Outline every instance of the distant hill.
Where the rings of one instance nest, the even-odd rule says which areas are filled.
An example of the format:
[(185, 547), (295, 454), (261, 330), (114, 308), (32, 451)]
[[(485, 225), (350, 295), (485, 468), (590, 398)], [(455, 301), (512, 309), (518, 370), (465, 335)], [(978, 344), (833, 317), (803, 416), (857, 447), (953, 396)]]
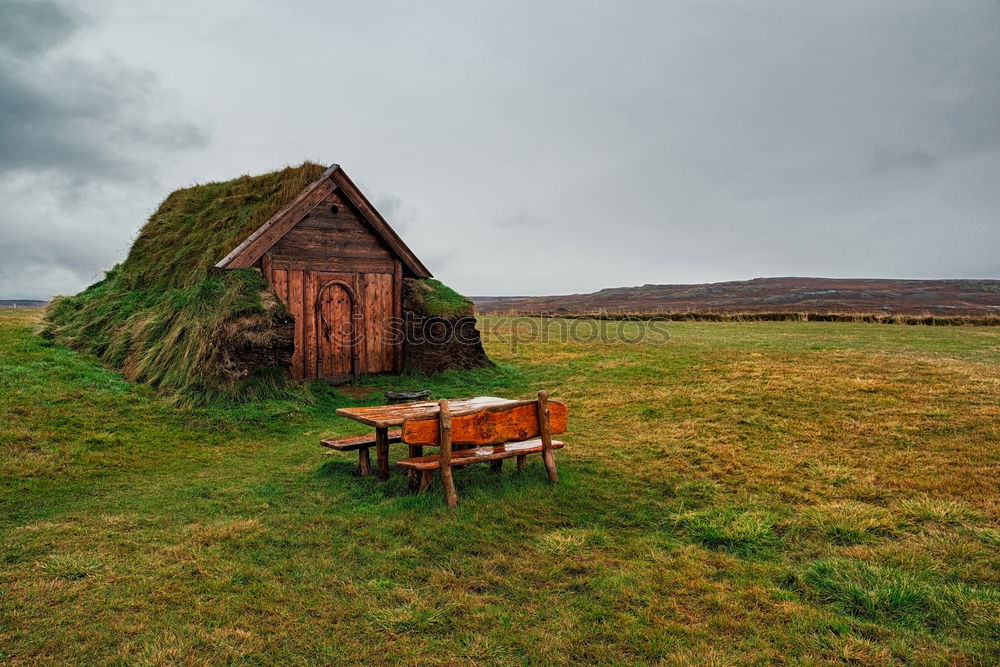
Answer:
[(706, 284), (654, 285), (604, 289), (594, 293), (535, 297), (471, 297), (479, 313), (513, 313), (524, 314), (547, 313), (674, 313), (678, 312), (719, 313), (747, 312), (870, 313), (954, 315), (1000, 314), (1000, 280), (932, 280), (842, 279), (783, 277)]
[(42, 300), (18, 299), (4, 300), (0, 299), (0, 308), (40, 308), (45, 306), (49, 302)]

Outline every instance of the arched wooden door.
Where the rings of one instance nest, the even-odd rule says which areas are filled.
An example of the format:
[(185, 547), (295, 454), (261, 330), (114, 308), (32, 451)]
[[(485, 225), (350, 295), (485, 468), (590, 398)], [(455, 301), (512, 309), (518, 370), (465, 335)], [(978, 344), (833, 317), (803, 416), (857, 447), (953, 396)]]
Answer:
[(347, 381), (359, 375), (357, 350), (356, 303), (352, 290), (346, 283), (339, 281), (331, 281), (322, 286), (317, 294), (316, 311), (317, 351), (316, 358), (316, 376), (333, 381)]

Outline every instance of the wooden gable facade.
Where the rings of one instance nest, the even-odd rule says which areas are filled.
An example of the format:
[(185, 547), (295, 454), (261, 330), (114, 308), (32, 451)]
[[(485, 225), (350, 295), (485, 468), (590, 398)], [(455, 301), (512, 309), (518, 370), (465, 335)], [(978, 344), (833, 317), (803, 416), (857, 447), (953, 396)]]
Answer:
[(432, 276), (338, 165), (334, 165), (216, 265), (221, 269), (259, 268), (295, 319), (294, 348), (290, 371), (294, 379), (322, 378), (334, 383), (343, 382), (365, 373), (399, 372), (403, 365), (403, 344), (397, 330), (390, 325), (391, 318), (402, 318), (402, 277), (425, 278)]

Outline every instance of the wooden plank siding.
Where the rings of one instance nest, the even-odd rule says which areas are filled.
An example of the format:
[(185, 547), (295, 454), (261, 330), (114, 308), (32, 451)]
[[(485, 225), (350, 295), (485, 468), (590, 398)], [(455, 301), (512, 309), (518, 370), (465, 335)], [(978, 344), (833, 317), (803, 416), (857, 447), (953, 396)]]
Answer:
[[(397, 371), (402, 367), (401, 347), (385, 334), (390, 328), (385, 319), (401, 316), (403, 264), (348, 200), (332, 191), (278, 240), (261, 258), (259, 265), (278, 297), (288, 308), (295, 320), (295, 345), (290, 372), (295, 379), (325, 378), (339, 380), (351, 375), (352, 348), (329, 337), (324, 327), (356, 326), (361, 341), (357, 346), (358, 374)], [(332, 283), (344, 283), (350, 290), (328, 286)], [(352, 312), (358, 312), (360, 320), (352, 321)]]
[(403, 315), (402, 298), (402, 289), (403, 267), (402, 262), (398, 259), (394, 261), (393, 283), (392, 287), (393, 297), (393, 316), (397, 322), (397, 329), (393, 332), (397, 339), (392, 342), (392, 371), (396, 373), (402, 372), (403, 366), (403, 354), (402, 319)]
[(286, 305), (295, 320), (294, 347), (292, 358), (292, 376), (297, 379), (307, 377), (304, 373), (304, 330), (303, 326), (304, 316), (302, 299), (303, 295), (303, 272), (299, 270), (289, 270), (288, 275), (288, 298)]
[(303, 298), (305, 339), (304, 344), (305, 369), (304, 373), (306, 377), (317, 377), (318, 344), (316, 326), (316, 279), (315, 272), (308, 271), (304, 272)]

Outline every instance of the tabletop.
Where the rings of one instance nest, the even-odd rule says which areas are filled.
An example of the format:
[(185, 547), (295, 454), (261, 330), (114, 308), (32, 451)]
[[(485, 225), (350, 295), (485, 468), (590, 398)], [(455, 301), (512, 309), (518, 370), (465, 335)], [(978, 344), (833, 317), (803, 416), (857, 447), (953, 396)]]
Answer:
[[(439, 406), (437, 401), (422, 402), (390, 405), (336, 409), (336, 414), (378, 428), (385, 428), (402, 425), (405, 419), (437, 414)], [(457, 412), (471, 411), (489, 407), (523, 403), (523, 401), (487, 396), (459, 399), (449, 399), (448, 404), (451, 411)]]

